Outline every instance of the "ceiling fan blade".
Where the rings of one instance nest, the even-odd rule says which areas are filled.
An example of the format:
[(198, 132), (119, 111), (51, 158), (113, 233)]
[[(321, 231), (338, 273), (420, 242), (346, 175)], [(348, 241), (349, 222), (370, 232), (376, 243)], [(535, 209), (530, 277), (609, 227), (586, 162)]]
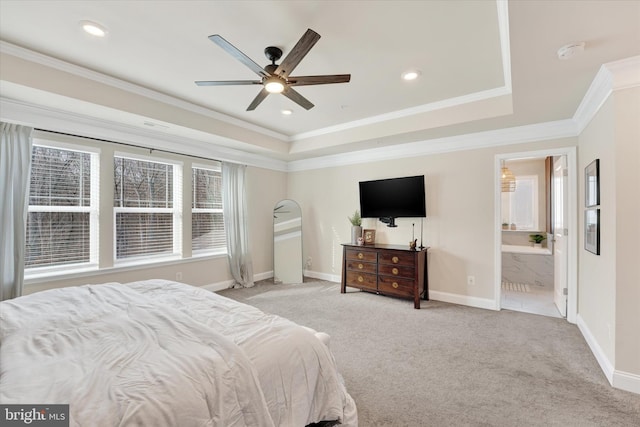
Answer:
[(262, 77), (268, 77), (269, 75), (261, 66), (257, 64), (242, 52), (218, 34), (209, 36), (210, 40), (215, 43), (228, 53), (230, 54), (249, 68), (257, 74)]
[(319, 34), (310, 29), (309, 28), (277, 68), (274, 73), (286, 78), (306, 55), (320, 38)]
[(292, 76), (288, 77), (287, 81), (289, 85), (293, 86), (312, 85), (328, 84), (339, 83), (346, 83), (350, 81), (351, 74), (343, 74), (339, 75), (331, 75), (309, 76)]
[(262, 84), (262, 82), (258, 80), (254, 81), (248, 80), (239, 80), (235, 81), (195, 81), (195, 84), (199, 86), (216, 86), (237, 85), (247, 85)]
[(269, 92), (264, 88), (263, 88), (254, 99), (247, 109), (247, 111), (253, 111), (269, 94)]
[(290, 87), (286, 87), (282, 94), (293, 101), (307, 110), (309, 110), (314, 107), (314, 104), (312, 103), (296, 91)]

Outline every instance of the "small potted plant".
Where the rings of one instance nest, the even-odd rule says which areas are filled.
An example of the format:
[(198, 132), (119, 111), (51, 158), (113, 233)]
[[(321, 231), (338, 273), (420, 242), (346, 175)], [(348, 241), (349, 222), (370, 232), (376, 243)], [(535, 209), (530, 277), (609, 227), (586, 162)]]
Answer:
[(347, 218), (352, 225), (351, 234), (351, 244), (358, 244), (358, 238), (362, 236), (362, 229), (361, 225), (362, 223), (362, 219), (360, 214), (357, 209), (352, 216)]
[(505, 222), (503, 222), (502, 225), (502, 229), (504, 230), (508, 230), (509, 228), (509, 224)]
[(547, 238), (543, 235), (539, 234), (532, 234), (530, 235), (529, 236), (529, 241), (532, 242), (534, 247), (541, 248), (542, 246), (542, 242)]

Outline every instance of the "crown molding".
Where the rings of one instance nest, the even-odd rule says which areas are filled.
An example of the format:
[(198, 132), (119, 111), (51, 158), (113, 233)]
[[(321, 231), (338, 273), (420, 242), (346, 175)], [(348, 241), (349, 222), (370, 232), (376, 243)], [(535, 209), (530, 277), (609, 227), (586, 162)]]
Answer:
[(144, 129), (129, 125), (69, 112), (0, 97), (0, 119), (48, 130), (93, 138), (139, 145), (146, 148), (155, 149), (163, 149), (189, 155), (202, 157), (214, 160), (226, 161), (280, 171), (287, 171), (287, 162), (260, 155), (217, 145), (214, 140), (208, 141), (200, 140), (174, 135), (151, 129)]
[(511, 67), (510, 47), (509, 24), (508, 0), (497, 0), (496, 2), (501, 47), (504, 81), (504, 87), (508, 89), (510, 94), (512, 90)]
[(128, 92), (188, 111), (228, 123), (235, 126), (287, 142), (290, 140), (288, 136), (236, 118), (184, 100), (141, 86), (95, 71), (46, 55), (0, 40), (0, 52), (31, 62), (58, 70)]
[(343, 131), (369, 125), (379, 124), (381, 122), (402, 118), (452, 107), (462, 105), (511, 94), (511, 89), (506, 86), (473, 93), (401, 110), (369, 117), (363, 119), (298, 134), (294, 135), (289, 139), (293, 142)]
[(298, 171), (379, 161), (448, 152), (525, 143), (545, 140), (579, 136), (600, 109), (611, 93), (615, 91), (640, 86), (640, 55), (602, 65), (593, 81), (571, 119), (455, 136), (347, 153), (289, 162), (288, 171)]
[(608, 98), (614, 91), (640, 86), (640, 56), (632, 57), (608, 63), (602, 65), (578, 107), (573, 117), (580, 133), (584, 130)]
[(578, 134), (574, 121), (570, 119), (564, 120), (474, 133), (414, 142), (347, 153), (288, 162), (288, 171), (299, 171), (382, 161), (435, 154), (525, 143), (577, 136)]

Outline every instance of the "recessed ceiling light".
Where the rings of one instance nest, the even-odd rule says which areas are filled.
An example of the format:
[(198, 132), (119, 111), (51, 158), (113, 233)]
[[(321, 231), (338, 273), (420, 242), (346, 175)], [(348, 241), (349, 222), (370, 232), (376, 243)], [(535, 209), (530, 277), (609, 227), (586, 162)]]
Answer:
[(103, 37), (106, 35), (107, 31), (105, 27), (99, 24), (92, 21), (84, 20), (85, 21), (80, 21), (80, 25), (85, 32), (93, 36), (99, 37)]
[(281, 111), (281, 114), (286, 116), (291, 115), (292, 115), (293, 111), (289, 109), (285, 109)]
[(407, 71), (402, 74), (402, 79), (407, 81), (411, 81), (416, 79), (420, 76), (421, 72), (418, 70), (411, 70)]
[(576, 43), (571, 43), (561, 47), (557, 52), (558, 58), (564, 60), (569, 59), (574, 56), (580, 53), (584, 50), (585, 44), (584, 42), (574, 42)]

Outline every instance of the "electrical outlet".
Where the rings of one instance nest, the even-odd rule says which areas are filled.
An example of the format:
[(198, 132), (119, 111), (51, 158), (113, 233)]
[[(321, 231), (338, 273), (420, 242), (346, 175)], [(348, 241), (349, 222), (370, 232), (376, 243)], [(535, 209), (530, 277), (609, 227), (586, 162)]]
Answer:
[(305, 267), (308, 269), (311, 268), (312, 264), (312, 258), (309, 256), (306, 261)]
[(176, 272), (176, 280), (178, 281), (182, 280), (182, 272)]
[(475, 284), (475, 276), (468, 276), (467, 279), (467, 284), (470, 286), (474, 286)]

